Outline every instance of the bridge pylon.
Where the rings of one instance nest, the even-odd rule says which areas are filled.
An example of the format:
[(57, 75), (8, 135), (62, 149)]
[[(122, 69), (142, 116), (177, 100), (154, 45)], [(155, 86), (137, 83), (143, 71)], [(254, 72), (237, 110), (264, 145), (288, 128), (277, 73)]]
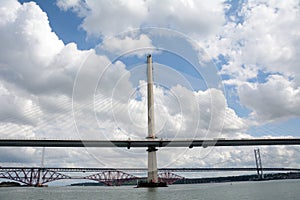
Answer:
[[(147, 57), (147, 91), (148, 119), (148, 135), (145, 139), (151, 140), (156, 139), (155, 132), (155, 128), (154, 107), (154, 103), (153, 82), (153, 76), (152, 57), (150, 53)], [(155, 146), (148, 146), (148, 172), (147, 181), (146, 183), (142, 182), (138, 183), (138, 187), (165, 187), (167, 183), (161, 182), (159, 182), (158, 175), (157, 163), (157, 159), (156, 152), (157, 150)]]
[(264, 178), (262, 164), (261, 158), (260, 151), (259, 149), (254, 149), (254, 150), (256, 165), (257, 173), (259, 181), (260, 180)]

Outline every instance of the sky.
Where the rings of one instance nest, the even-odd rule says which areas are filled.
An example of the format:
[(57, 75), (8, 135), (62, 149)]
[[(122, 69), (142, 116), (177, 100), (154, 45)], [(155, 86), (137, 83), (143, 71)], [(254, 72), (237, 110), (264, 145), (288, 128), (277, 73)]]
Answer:
[[(200, 1), (194, 0), (170, 1), (143, 0), (133, 1), (54, 0), (50, 1), (10, 0), (1, 0), (0, 7), (0, 138), (37, 139), (138, 139), (145, 138), (147, 134), (147, 118), (146, 55), (151, 53), (153, 57), (156, 134), (158, 138), (173, 139), (201, 139), (222, 138), (229, 139), (295, 137), (300, 137), (300, 59), (300, 1), (261, 0), (243, 1)], [(143, 167), (147, 165), (146, 153), (144, 149), (98, 148), (46, 148), (44, 165), (51, 167)], [(255, 167), (253, 147), (217, 147), (203, 149), (163, 148), (158, 151), (158, 167)], [(300, 167), (300, 149), (296, 146), (260, 147), (264, 167)], [(41, 166), (42, 148), (0, 148), (0, 166)]]

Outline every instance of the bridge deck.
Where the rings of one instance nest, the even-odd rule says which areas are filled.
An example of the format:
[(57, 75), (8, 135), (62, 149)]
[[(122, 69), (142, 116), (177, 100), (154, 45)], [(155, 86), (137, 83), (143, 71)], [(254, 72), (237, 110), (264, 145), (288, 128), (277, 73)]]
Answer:
[(64, 147), (124, 147), (128, 148), (135, 147), (147, 147), (151, 146), (158, 147), (198, 147), (221, 146), (250, 146), (273, 145), (300, 145), (300, 138), (277, 138), (275, 139), (233, 139), (227, 140), (221, 139), (199, 140), (198, 139), (192, 140), (178, 140), (158, 139), (148, 140), (150, 139), (138, 140), (110, 140), (112, 141), (104, 140), (42, 140), (31, 140), (9, 139), (0, 139), (0, 147), (8, 146), (15, 147)]
[[(0, 173), (1, 171), (14, 170), (28, 170), (37, 169), (43, 171), (48, 170), (58, 172), (95, 172), (108, 171), (112, 171), (143, 172), (147, 172), (148, 168), (60, 168), (34, 167), (0, 167)], [(169, 171), (176, 172), (200, 172), (219, 171), (256, 171), (257, 169), (258, 168), (246, 167), (242, 167), (216, 168), (212, 168), (204, 167), (202, 168), (158, 168), (158, 171), (163, 172)], [(262, 168), (263, 171), (288, 171), (299, 172), (300, 168)]]

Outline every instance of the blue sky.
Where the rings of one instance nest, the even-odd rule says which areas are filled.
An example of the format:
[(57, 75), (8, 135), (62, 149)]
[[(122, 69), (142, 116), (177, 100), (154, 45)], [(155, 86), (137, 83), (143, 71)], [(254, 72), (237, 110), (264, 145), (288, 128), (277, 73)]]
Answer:
[[(124, 3), (124, 1), (74, 1), (60, 0), (54, 1), (4, 0), (0, 5), (3, 9), (0, 21), (1, 46), (0, 67), (0, 129), (4, 138), (113, 139), (144, 138), (146, 129), (145, 57), (149, 53), (153, 54), (157, 129), (158, 137), (179, 138), (221, 138), (299, 137), (300, 129), (300, 98), (299, 59), (300, 47), (299, 4), (292, 0), (285, 4), (275, 1), (212, 1), (208, 2), (194, 1), (166, 1), (158, 4), (155, 0)], [(193, 165), (209, 165), (213, 163), (224, 162), (224, 158), (234, 160), (241, 156), (239, 150), (231, 149), (223, 153), (217, 152), (212, 153), (205, 159), (207, 152), (201, 151)], [(93, 150), (89, 150), (87, 155), (97, 158), (93, 161), (79, 161), (92, 166), (100, 160), (115, 164), (110, 157), (124, 158), (124, 154), (132, 155), (134, 159), (142, 158), (143, 152), (125, 152), (121, 150), (110, 150), (107, 156), (101, 157)], [(176, 165), (183, 166), (193, 160), (192, 153), (181, 154), (179, 150), (172, 153), (182, 155)], [(77, 165), (76, 153), (64, 152), (64, 165)], [(15, 164), (20, 159), (15, 150), (10, 157), (0, 154), (5, 163)], [(295, 165), (299, 165), (299, 158), (294, 156), (299, 149), (291, 149), (289, 157), (279, 159), (286, 160)], [(171, 162), (165, 151), (160, 154), (164, 166)], [(33, 148), (27, 151), (28, 157), (41, 154), (39, 150)], [(49, 152), (48, 159), (54, 158), (57, 153), (56, 150)], [(265, 149), (276, 156), (277, 151)], [(244, 153), (246, 158), (250, 149), (245, 149)], [(253, 157), (241, 164), (248, 164)], [(37, 163), (29, 159), (28, 163)]]
[[(49, 19), (49, 22), (52, 29), (59, 37), (65, 44), (72, 42), (74, 42), (77, 44), (78, 48), (83, 50), (93, 48), (102, 40), (99, 39), (91, 38), (87, 38), (86, 32), (80, 28), (80, 24), (82, 23), (82, 19), (75, 13), (71, 11), (63, 11), (56, 5), (56, 1), (51, 0), (49, 1), (38, 0), (33, 2), (35, 2), (39, 5), (42, 10), (46, 12)], [(22, 3), (26, 2), (30, 2), (30, 0), (21, 0), (18, 2)]]

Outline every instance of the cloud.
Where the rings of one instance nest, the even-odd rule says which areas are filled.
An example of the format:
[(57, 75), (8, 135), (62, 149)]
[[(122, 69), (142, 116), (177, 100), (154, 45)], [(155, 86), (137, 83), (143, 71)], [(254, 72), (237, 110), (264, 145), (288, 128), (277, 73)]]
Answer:
[(205, 42), (200, 42), (205, 48), (209, 55), (220, 62), (221, 67), (220, 74), (227, 78), (222, 82), (228, 85), (235, 86), (239, 92), (238, 94), (242, 104), (253, 110), (251, 117), (267, 120), (285, 119), (292, 116), (299, 116), (296, 105), (298, 105), (299, 75), (299, 37), (300, 33), (299, 14), (299, 1), (290, 1), (284, 4), (279, 1), (251, 1), (246, 3), (240, 3), (240, 8), (233, 14), (234, 20), (228, 20), (217, 37), (212, 37)]
[(1, 11), (0, 18), (0, 25), (3, 25), (11, 21), (15, 20), (16, 13), (19, 8), (20, 8), (20, 4), (16, 1), (1, 1), (0, 5)]
[(251, 114), (253, 118), (259, 119), (263, 121), (269, 121), (288, 118), (297, 116), (298, 118), (300, 115), (300, 94), (299, 87), (294, 87), (291, 81), (279, 75), (273, 75), (268, 77), (267, 82), (259, 84), (255, 83), (249, 83), (241, 85), (238, 92), (240, 97), (241, 103), (254, 111)]
[(40, 113), (39, 112), (35, 112), (33, 111), (37, 109), (36, 106), (31, 100), (16, 96), (10, 95), (1, 95), (0, 102), (1, 106), (0, 111), (0, 122), (5, 123), (11, 123), (24, 124), (35, 125), (38, 117)]
[(254, 1), (242, 5), (238, 14), (243, 22), (228, 21), (220, 33), (218, 37), (213, 38), (206, 43), (209, 55), (216, 58), (221, 55), (228, 61), (224, 64), (221, 72), (229, 75), (233, 78), (245, 81), (257, 77), (258, 69), (270, 72), (279, 72), (294, 77), (295, 74), (299, 74), (299, 68), (297, 68), (299, 48), (299, 25), (298, 14), (299, 8), (298, 1), (289, 1), (289, 3), (283, 4), (278, 1), (268, 2)]
[(54, 56), (58, 54), (63, 47), (63, 43), (58, 38), (55, 33), (51, 32), (51, 30), (47, 16), (36, 4), (31, 2), (32, 3), (26, 3), (21, 6), (19, 5), (14, 13), (15, 15), (5, 23), (2, 23), (0, 27), (1, 40), (0, 53), (0, 67), (1, 71), (0, 75), (2, 79), (8, 82), (13, 83), (32, 91), (33, 92), (41, 92), (47, 89), (42, 86), (45, 86), (45, 82), (50, 81), (48, 79), (52, 76), (49, 64), (50, 64)]
[[(2, 91), (0, 95), (1, 106), (0, 119), (1, 123), (10, 124), (5, 129), (9, 131), (16, 130), (20, 135), (28, 133), (25, 130), (19, 131), (27, 125), (34, 127), (39, 126), (44, 115), (43, 109), (50, 106), (44, 101), (39, 102), (39, 95), (46, 95), (53, 94), (69, 96), (69, 102), (71, 96), (74, 79), (78, 67), (84, 54), (78, 51), (75, 44), (69, 44), (65, 46), (55, 33), (51, 31), (47, 15), (34, 2), (20, 4), (16, 1), (1, 1), (2, 7), (0, 8), (4, 11), (11, 9), (9, 13), (3, 12), (2, 22), (0, 24), (1, 43), (0, 50), (0, 69), (1, 85)], [(12, 125), (17, 123), (19, 126)]]
[[(16, 148), (2, 147), (2, 151), (0, 151), (1, 164), (4, 163), (8, 163), (12, 164), (9, 166), (12, 166), (16, 164), (21, 165), (34, 163), (36, 158), (36, 154), (38, 150), (36, 148), (26, 147), (21, 147), (17, 149)], [(23, 153), (20, 153), (21, 152)]]
[(126, 36), (123, 38), (119, 38), (115, 37), (106, 39), (95, 49), (101, 50), (99, 51), (103, 50), (110, 53), (114, 53), (116, 55), (121, 55), (125, 53), (129, 53), (132, 55), (137, 55), (140, 57), (145, 56), (148, 52), (148, 54), (152, 52), (154, 50), (149, 50), (154, 48), (154, 47), (151, 40), (147, 35), (143, 34), (140, 35), (136, 37), (132, 37)]
[(80, 14), (83, 18), (83, 22), (81, 26), (89, 35), (102, 36), (112, 36), (121, 32), (143, 27), (159, 27), (168, 28), (190, 34), (199, 35), (206, 35), (214, 32), (225, 22), (224, 13), (224, 8), (225, 6), (222, 1), (212, 1), (204, 3), (200, 1), (164, 1), (164, 2), (152, 0), (153, 1), (128, 1), (116, 0), (107, 2), (99, 1), (72, 1), (58, 0), (57, 5), (64, 10), (70, 9)]
[(224, 14), (224, 9), (225, 5), (223, 1), (218, 1), (202, 2), (197, 0), (195, 1), (166, 1), (162, 2), (158, 1), (149, 1), (147, 6), (149, 11), (149, 15), (145, 24), (149, 26), (169, 28), (173, 30), (179, 31), (186, 34), (196, 36), (202, 36), (204, 37), (213, 33), (216, 33), (223, 23), (225, 23)]
[(56, 3), (58, 7), (59, 7), (65, 11), (72, 8), (73, 9), (75, 9), (81, 6), (81, 0), (60, 0), (62, 1), (57, 1)]
[(84, 18), (83, 22), (81, 26), (89, 35), (102, 36), (113, 35), (122, 31), (138, 27), (140, 26), (147, 14), (147, 9), (144, 1), (120, 1), (119, 0), (106, 2), (107, 1), (75, 1), (57, 1), (57, 5), (64, 10), (70, 9), (74, 11)]
[[(155, 115), (156, 133), (158, 137), (167, 138), (215, 138), (219, 137), (234, 138), (242, 137), (242, 132), (246, 130), (247, 126), (242, 119), (239, 118), (232, 109), (228, 108), (225, 97), (221, 91), (216, 89), (209, 89), (205, 91), (193, 91), (179, 85), (168, 87), (165, 84), (163, 88), (157, 85), (154, 87), (155, 101)], [(98, 120), (98, 124), (91, 125), (89, 122), (89, 127), (93, 126), (93, 130), (97, 129), (95, 125), (104, 130), (104, 137), (109, 138), (127, 139), (128, 137), (133, 138), (142, 138), (146, 136), (147, 128), (147, 111), (146, 107), (147, 103), (147, 91), (146, 82), (140, 81), (139, 85), (135, 88), (128, 87), (127, 90), (121, 89), (128, 95), (123, 95), (121, 100), (113, 97), (115, 96), (105, 96), (100, 92), (95, 97), (95, 113)], [(86, 117), (81, 117), (76, 121), (80, 123), (85, 123)], [(94, 139), (101, 137), (99, 133), (94, 132)], [(107, 129), (111, 130), (109, 134), (105, 136)], [(88, 122), (92, 121), (89, 117)], [(84, 130), (84, 132), (93, 132)], [(87, 127), (82, 125), (79, 127)]]

